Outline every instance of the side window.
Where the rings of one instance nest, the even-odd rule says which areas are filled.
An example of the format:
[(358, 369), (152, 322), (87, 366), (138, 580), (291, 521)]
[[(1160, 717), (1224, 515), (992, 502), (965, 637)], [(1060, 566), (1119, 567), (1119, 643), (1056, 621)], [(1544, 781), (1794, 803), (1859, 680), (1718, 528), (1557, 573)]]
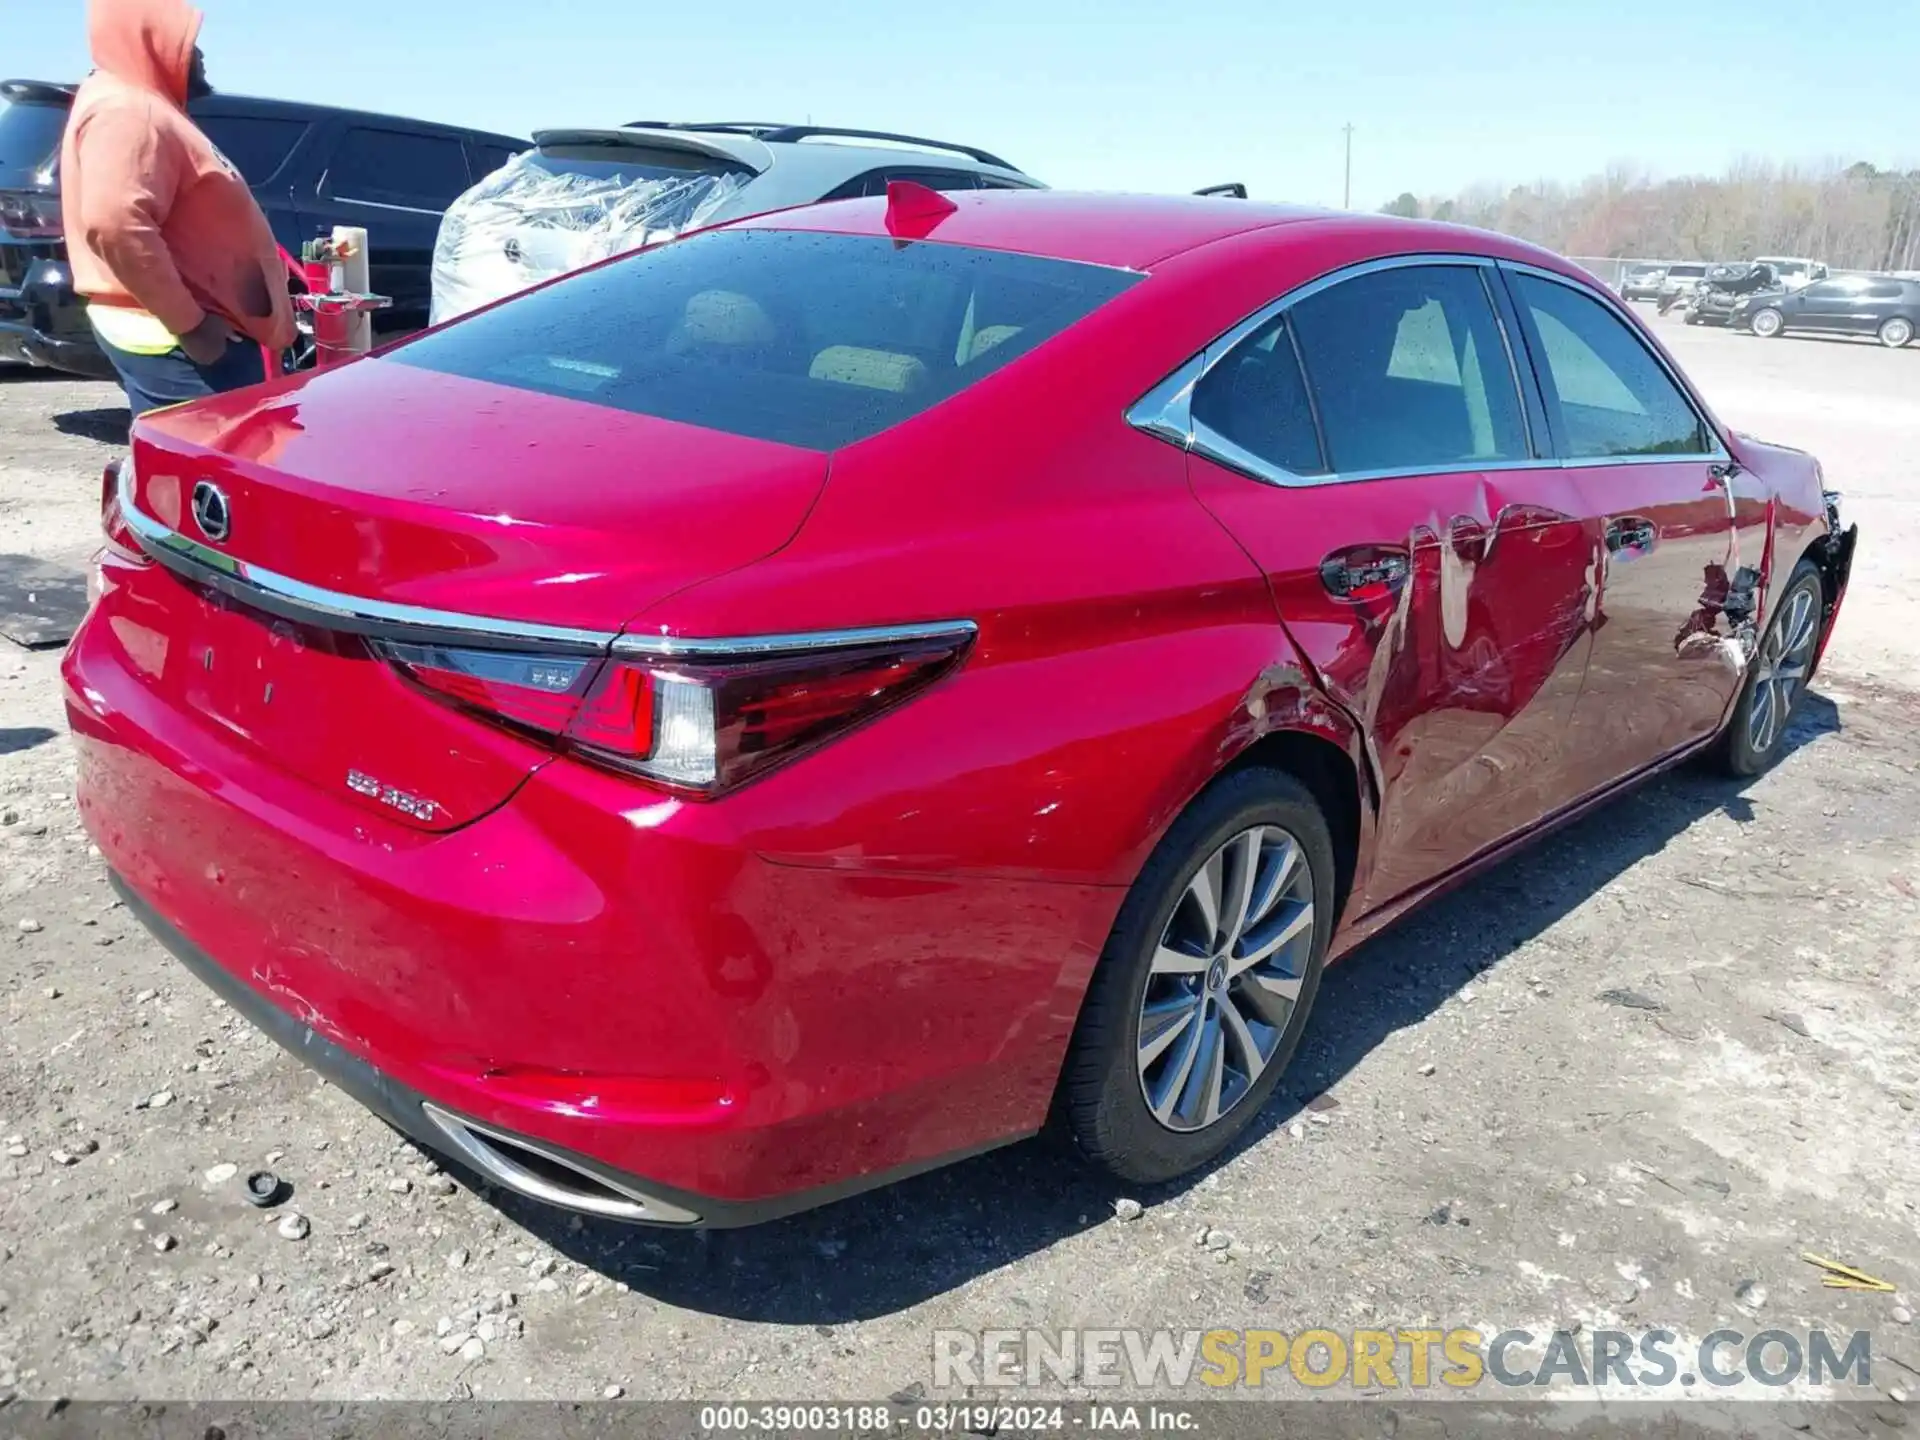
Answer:
[(294, 119), (232, 116), (195, 116), (195, 122), (216, 149), (230, 161), (250, 186), (258, 186), (270, 180), (282, 167), (310, 127), (308, 122)]
[(1523, 273), (1512, 276), (1519, 301), (1528, 309), (1544, 355), (1544, 382), (1558, 404), (1568, 458), (1704, 454), (1714, 449), (1705, 426), (1689, 401), (1637, 336), (1601, 302), (1566, 285)]
[(938, 191), (957, 191), (977, 189), (974, 176), (971, 172), (921, 169), (891, 169), (874, 172), (868, 176), (865, 193), (870, 196), (885, 196), (890, 181), (899, 180), (911, 181)]
[(1392, 268), (1341, 282), (1302, 300), (1288, 311), (1324, 433), (1328, 467), (1340, 474), (1403, 469), (1443, 469), (1530, 458), (1520, 396), (1480, 269), (1466, 264)]
[(1804, 292), (1806, 299), (1823, 301), (1847, 298), (1852, 294), (1847, 286), (1837, 283), (1820, 283), (1807, 286)]
[(461, 142), (450, 137), (364, 127), (348, 128), (330, 166), (331, 195), (336, 199), (430, 210), (443, 209), (470, 186)]
[(1881, 282), (1870, 285), (1865, 293), (1868, 298), (1879, 299), (1900, 299), (1904, 294), (1906, 289), (1898, 282)]
[(1284, 314), (1255, 332), (1207, 372), (1195, 389), (1191, 403), (1192, 419), (1224, 440), (1264, 462), (1301, 476), (1326, 473), (1311, 402)]
[(497, 146), (474, 144), (471, 149), (474, 168), (473, 179), (477, 181), (503, 168), (518, 152)]

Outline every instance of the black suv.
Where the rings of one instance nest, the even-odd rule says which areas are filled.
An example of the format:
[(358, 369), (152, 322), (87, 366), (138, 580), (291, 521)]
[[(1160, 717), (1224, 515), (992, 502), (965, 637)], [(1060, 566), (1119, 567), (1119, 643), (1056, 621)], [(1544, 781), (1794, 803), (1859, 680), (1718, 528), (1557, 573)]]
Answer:
[[(216, 94), (189, 107), (195, 122), (250, 183), (281, 245), (296, 257), (305, 241), (348, 224), (368, 231), (373, 290), (394, 298), (393, 308), (376, 316), (376, 330), (391, 337), (426, 325), (431, 297), (431, 264), (442, 213), (467, 188), (529, 146), (523, 140), (411, 120), (305, 104)], [(57, 169), (60, 140), (75, 87), (24, 81), (0, 82), (0, 360), (21, 360), (103, 378), (113, 378), (71, 285), (61, 225)]]

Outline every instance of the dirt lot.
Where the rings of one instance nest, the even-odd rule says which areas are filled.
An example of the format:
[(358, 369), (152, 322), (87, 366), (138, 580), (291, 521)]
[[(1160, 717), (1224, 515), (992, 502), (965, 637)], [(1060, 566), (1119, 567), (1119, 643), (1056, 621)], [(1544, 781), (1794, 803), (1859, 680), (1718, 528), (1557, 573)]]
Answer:
[[(1820, 453), (1864, 534), (1853, 594), (1826, 671), (1776, 772), (1741, 788), (1690, 771), (1662, 780), (1418, 916), (1331, 975), (1286, 1100), (1235, 1158), (1196, 1184), (1132, 1198), (1029, 1145), (763, 1230), (705, 1237), (630, 1231), (540, 1214), (459, 1186), (220, 1007), (116, 909), (76, 818), (53, 652), (0, 654), (0, 1396), (345, 1397), (879, 1397), (933, 1380), (929, 1335), (937, 1328), (1456, 1325), (1548, 1331), (1557, 1326), (1871, 1330), (1882, 1424), (1920, 1384), (1920, 1113), (1920, 498), (1920, 349), (1753, 338), (1661, 326), (1731, 424)], [(109, 386), (17, 375), (0, 379), (0, 552), (76, 560), (90, 545), (117, 402)], [(227, 1172), (271, 1164), (295, 1189), (280, 1212), (250, 1210)], [(1823, 1290), (1807, 1249), (1889, 1278), (1900, 1295)], [(1138, 1218), (1116, 1218), (1120, 1198), (1146, 1202)]]

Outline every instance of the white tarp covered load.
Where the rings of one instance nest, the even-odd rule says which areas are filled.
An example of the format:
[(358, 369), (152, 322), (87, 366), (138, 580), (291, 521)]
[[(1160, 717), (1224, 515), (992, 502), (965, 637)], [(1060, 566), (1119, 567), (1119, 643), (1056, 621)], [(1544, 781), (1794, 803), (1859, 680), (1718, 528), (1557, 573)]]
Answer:
[(438, 237), (432, 271), (431, 321), (437, 325), (563, 273), (663, 240), (701, 224), (751, 178), (742, 174), (695, 171), (664, 177), (636, 177), (554, 172), (536, 149), (518, 156), (457, 200), (446, 212)]

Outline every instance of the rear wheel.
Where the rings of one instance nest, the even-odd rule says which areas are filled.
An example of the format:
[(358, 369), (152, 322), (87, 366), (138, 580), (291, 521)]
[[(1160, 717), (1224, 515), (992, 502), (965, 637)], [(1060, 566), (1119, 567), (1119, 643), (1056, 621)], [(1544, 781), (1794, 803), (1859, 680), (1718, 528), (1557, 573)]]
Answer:
[(1915, 333), (1913, 323), (1906, 318), (1895, 316), (1883, 321), (1878, 328), (1877, 335), (1881, 343), (1890, 348), (1902, 348), (1911, 341)]
[(1811, 561), (1802, 560), (1795, 571), (1754, 656), (1728, 728), (1721, 738), (1718, 759), (1729, 773), (1742, 777), (1757, 775), (1771, 766), (1784, 750), (1786, 733), (1808, 685), (1824, 612), (1824, 588), (1821, 575)]
[(1751, 317), (1750, 326), (1754, 334), (1762, 338), (1775, 338), (1784, 331), (1784, 317), (1778, 309), (1771, 307), (1766, 307), (1759, 310)]
[(1123, 1180), (1148, 1184), (1172, 1178), (1218, 1157), (1261, 1111), (1298, 1046), (1319, 981), (1334, 916), (1334, 852), (1328, 824), (1310, 793), (1293, 777), (1274, 770), (1250, 769), (1223, 778), (1192, 805), (1165, 837), (1126, 900), (1088, 994), (1062, 1079), (1060, 1109), (1081, 1152)]

